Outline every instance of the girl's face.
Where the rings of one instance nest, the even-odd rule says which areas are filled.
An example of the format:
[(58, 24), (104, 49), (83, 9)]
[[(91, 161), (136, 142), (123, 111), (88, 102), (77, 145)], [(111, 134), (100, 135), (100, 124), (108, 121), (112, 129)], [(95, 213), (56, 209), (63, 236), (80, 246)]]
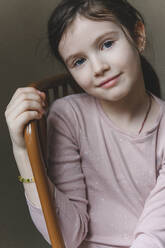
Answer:
[(126, 36), (121, 27), (114, 23), (109, 21), (94, 21), (78, 15), (75, 20), (68, 28), (64, 34), (59, 44), (59, 51), (68, 69), (80, 87), (84, 89), (88, 93), (96, 97), (106, 101), (116, 101), (124, 97), (129, 93), (133, 91), (135, 92), (140, 85), (144, 84), (142, 74), (139, 55), (137, 49), (131, 43)]

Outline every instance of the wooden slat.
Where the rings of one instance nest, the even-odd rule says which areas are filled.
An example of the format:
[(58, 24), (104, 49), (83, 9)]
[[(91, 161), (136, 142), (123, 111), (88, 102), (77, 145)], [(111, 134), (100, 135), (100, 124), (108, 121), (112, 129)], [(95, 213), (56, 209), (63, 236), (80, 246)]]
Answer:
[(56, 85), (53, 89), (54, 95), (54, 99), (58, 99), (59, 97), (59, 87), (57, 86)]
[(63, 92), (63, 96), (67, 96), (68, 94), (68, 86), (69, 85), (65, 84), (62, 86)]

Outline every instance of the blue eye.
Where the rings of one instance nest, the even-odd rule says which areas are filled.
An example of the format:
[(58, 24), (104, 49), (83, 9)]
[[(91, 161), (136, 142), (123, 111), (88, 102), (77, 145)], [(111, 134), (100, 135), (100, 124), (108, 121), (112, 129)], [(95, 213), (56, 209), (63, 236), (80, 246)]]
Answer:
[(108, 48), (112, 47), (112, 46), (114, 42), (114, 41), (107, 40), (109, 41), (105, 41), (103, 44), (102, 48), (104, 49), (105, 47), (105, 49)]
[(74, 62), (74, 66), (78, 66), (82, 65), (85, 61), (85, 58), (81, 58), (79, 59)]

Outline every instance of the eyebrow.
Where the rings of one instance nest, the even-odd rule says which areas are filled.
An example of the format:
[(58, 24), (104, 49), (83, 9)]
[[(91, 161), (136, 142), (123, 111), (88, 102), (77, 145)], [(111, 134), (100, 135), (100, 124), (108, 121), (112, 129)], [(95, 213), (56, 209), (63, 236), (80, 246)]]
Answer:
[[(112, 32), (107, 32), (102, 35), (101, 35), (98, 37), (96, 39), (93, 43), (93, 45), (95, 45), (101, 40), (105, 37), (109, 35), (115, 35), (119, 32), (115, 31), (110, 31)], [(71, 59), (72, 61), (72, 59), (81, 55), (81, 53), (74, 53), (76, 54), (71, 54), (67, 59), (66, 57), (65, 63), (68, 64)]]

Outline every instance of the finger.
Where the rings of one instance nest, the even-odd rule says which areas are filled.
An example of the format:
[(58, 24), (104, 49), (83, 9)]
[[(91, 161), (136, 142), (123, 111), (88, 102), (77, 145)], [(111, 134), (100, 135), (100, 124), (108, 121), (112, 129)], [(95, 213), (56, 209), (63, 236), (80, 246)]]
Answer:
[(13, 96), (10, 101), (9, 105), (8, 106), (12, 105), (19, 96), (25, 94), (25, 95), (29, 93), (38, 94), (41, 98), (42, 96), (43, 95), (39, 93), (41, 92), (36, 89), (32, 87), (21, 87), (23, 88), (18, 88), (15, 92)]
[(45, 102), (46, 99), (46, 95), (45, 92), (41, 91), (38, 91), (39, 94)]
[(19, 114), (19, 118), (17, 118), (15, 124), (20, 127), (20, 130), (23, 130), (24, 126), (30, 121), (36, 119), (40, 119), (42, 116), (42, 114), (36, 111), (25, 111), (27, 112), (23, 112), (20, 116)]
[(15, 106), (15, 110), (14, 108), (12, 112), (11, 110), (9, 114), (8, 112), (8, 118), (6, 118), (10, 121), (8, 122), (12, 121), (15, 121), (18, 117), (19, 116), (23, 113), (29, 111), (36, 111), (42, 114), (44, 113), (44, 110), (41, 104), (36, 101), (29, 100), (25, 100), (22, 104), (19, 104)]
[(20, 116), (19, 114), (19, 117), (15, 120), (14, 125), (15, 126), (9, 125), (9, 129), (12, 137), (22, 135), (23, 130), (26, 124), (30, 121), (35, 119), (39, 119), (43, 116), (41, 114), (36, 111), (25, 111), (27, 112), (23, 112)]
[(15, 99), (15, 101), (8, 106), (6, 110), (8, 114), (9, 114), (14, 111), (15, 111), (16, 108), (21, 104), (21, 105), (26, 101), (32, 101), (30, 102), (34, 101), (33, 102), (35, 101), (41, 105), (43, 107), (45, 107), (45, 103), (44, 102), (39, 95), (40, 94), (28, 93), (24, 93), (20, 95)]
[(15, 110), (18, 105), (19, 107), (19, 104), (23, 104), (24, 101), (36, 101), (42, 105), (44, 107), (46, 106), (45, 103), (41, 97), (40, 94), (36, 93), (37, 92), (33, 93), (34, 92), (30, 93), (32, 92), (28, 93), (22, 93), (15, 98), (15, 100), (13, 99), (14, 100), (10, 102), (10, 105), (9, 103), (6, 109), (6, 112), (10, 114), (10, 112), (14, 111), (14, 108)]

